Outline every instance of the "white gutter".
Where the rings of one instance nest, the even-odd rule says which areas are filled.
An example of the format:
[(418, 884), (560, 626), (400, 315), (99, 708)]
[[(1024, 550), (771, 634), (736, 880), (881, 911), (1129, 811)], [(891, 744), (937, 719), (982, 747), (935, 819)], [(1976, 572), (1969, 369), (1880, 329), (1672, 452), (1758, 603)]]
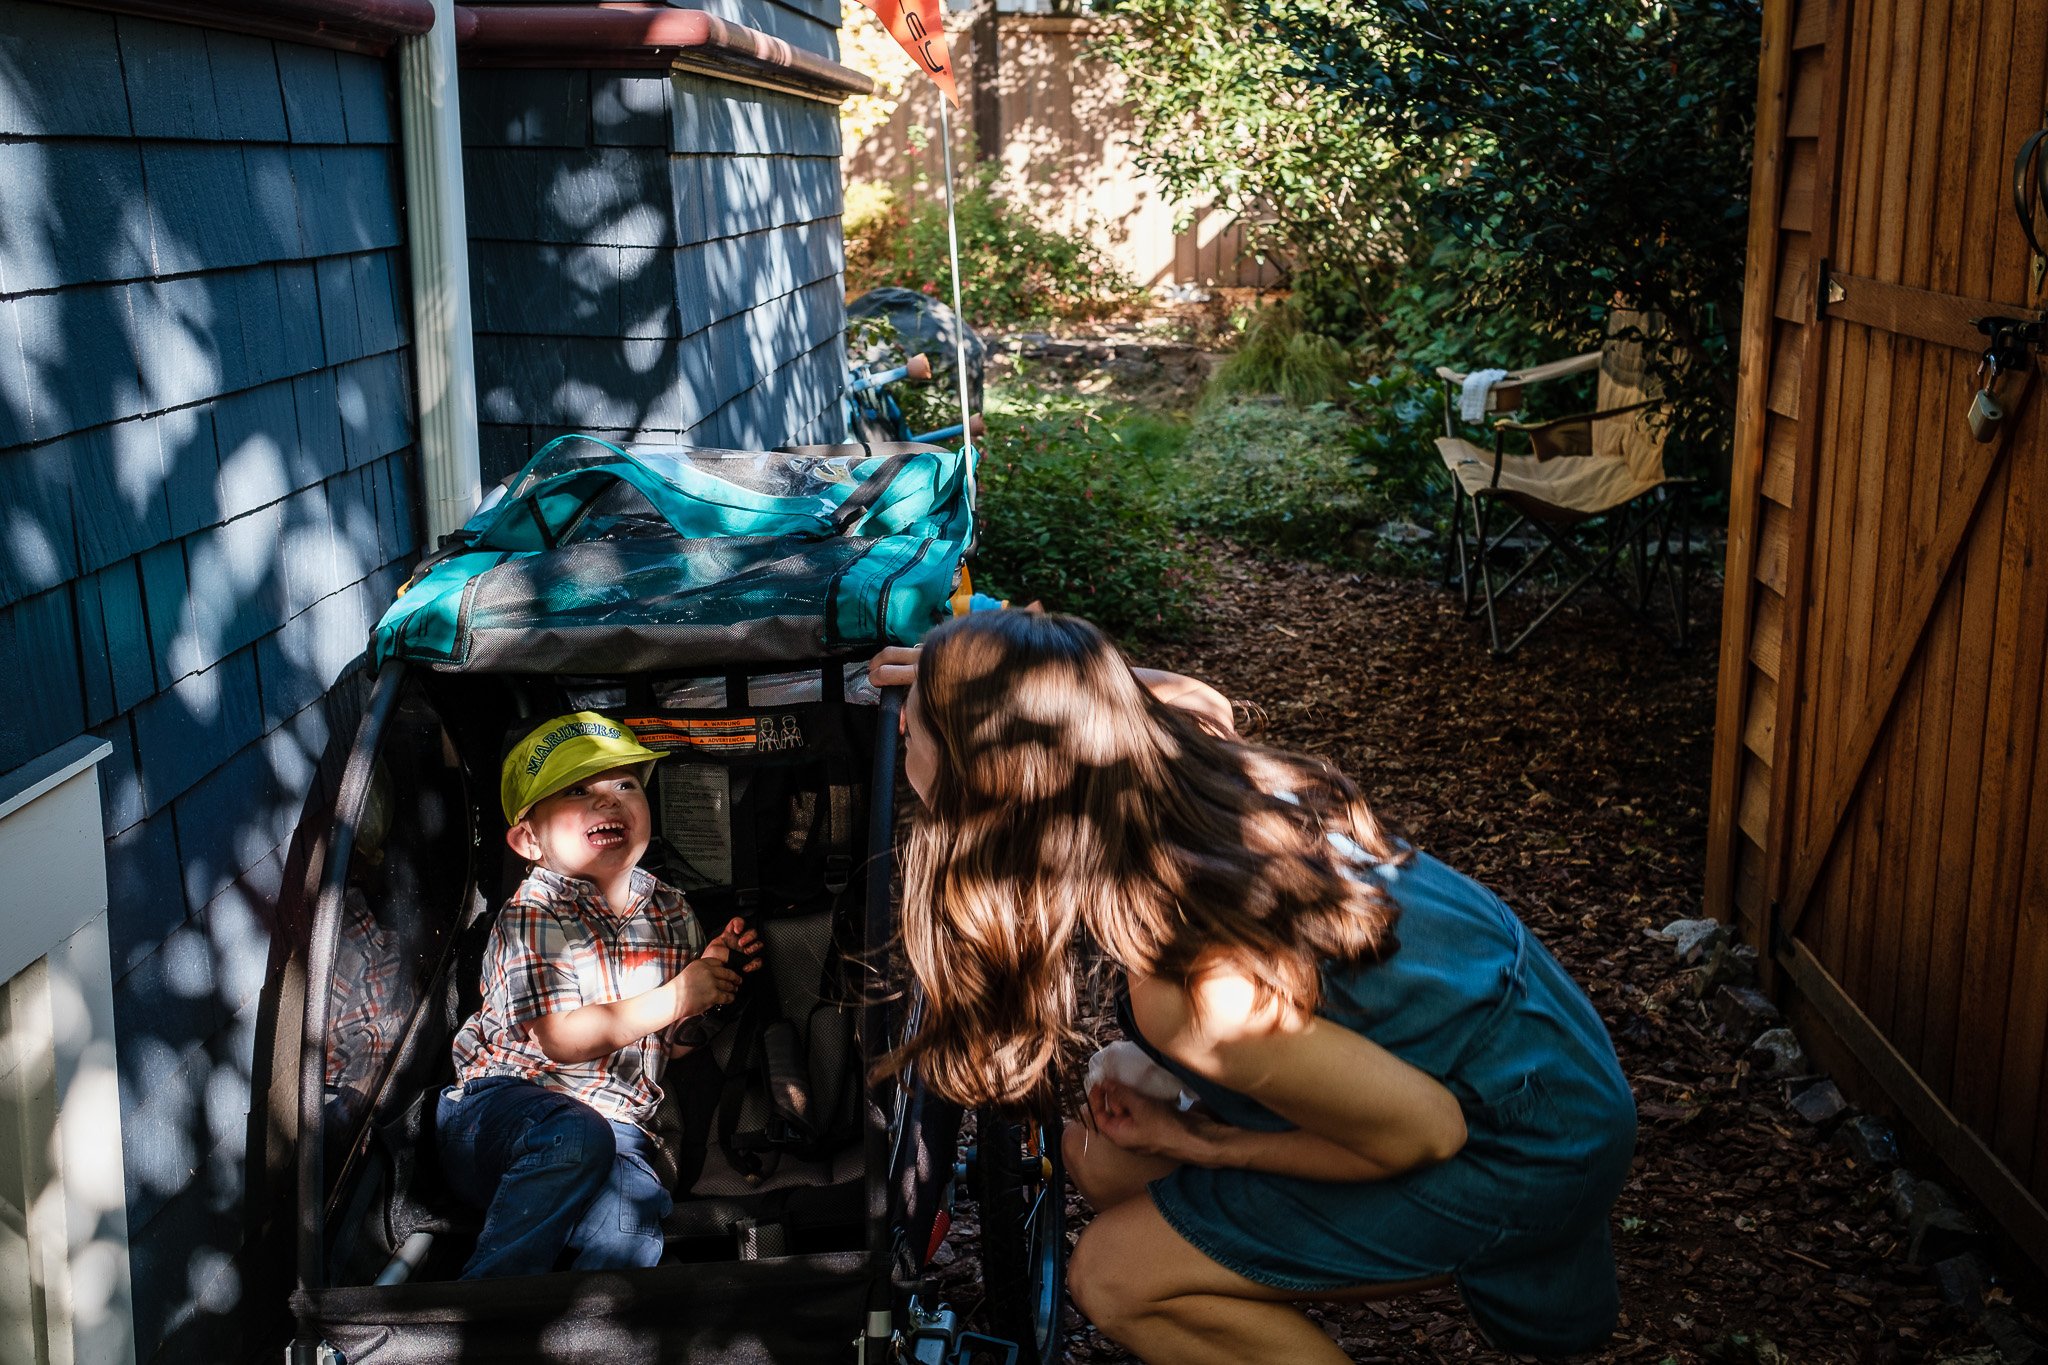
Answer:
[(436, 21), (427, 33), (400, 41), (400, 100), (413, 309), (420, 452), (427, 549), (465, 522), (478, 503), (481, 490), (467, 233), (456, 59), (455, 0), (432, 0)]

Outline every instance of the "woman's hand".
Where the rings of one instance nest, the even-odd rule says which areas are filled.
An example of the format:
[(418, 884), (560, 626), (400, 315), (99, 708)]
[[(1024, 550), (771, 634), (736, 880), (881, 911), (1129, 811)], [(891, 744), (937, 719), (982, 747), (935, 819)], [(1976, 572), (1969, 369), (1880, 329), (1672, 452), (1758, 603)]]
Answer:
[(1202, 1139), (1207, 1125), (1170, 1104), (1145, 1095), (1117, 1080), (1104, 1078), (1088, 1092), (1089, 1122), (1094, 1130), (1123, 1150), (1185, 1164), (1206, 1165), (1207, 1146)]
[(871, 659), (868, 666), (869, 682), (878, 689), (897, 686), (908, 687), (915, 681), (919, 654), (922, 646), (908, 646), (892, 645), (884, 648)]

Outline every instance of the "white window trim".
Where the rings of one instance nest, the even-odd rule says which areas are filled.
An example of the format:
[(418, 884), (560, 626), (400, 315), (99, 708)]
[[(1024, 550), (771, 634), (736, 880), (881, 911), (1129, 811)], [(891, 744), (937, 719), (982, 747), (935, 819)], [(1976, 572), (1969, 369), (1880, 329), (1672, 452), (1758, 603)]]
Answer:
[(9, 1209), (19, 1200), (24, 1217), (0, 1227), (0, 1358), (58, 1365), (134, 1365), (135, 1353), (107, 911), (108, 895), (97, 764), (112, 752), (108, 743), (86, 735), (0, 778), (0, 1148), (0, 1174), (14, 1186), (0, 1193)]

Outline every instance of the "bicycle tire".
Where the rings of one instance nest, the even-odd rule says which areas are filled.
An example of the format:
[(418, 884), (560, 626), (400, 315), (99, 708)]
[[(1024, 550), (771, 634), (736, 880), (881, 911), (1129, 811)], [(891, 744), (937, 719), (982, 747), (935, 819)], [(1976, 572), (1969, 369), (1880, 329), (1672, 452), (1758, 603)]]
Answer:
[(1065, 1187), (1060, 1143), (1061, 1121), (1056, 1111), (1022, 1119), (985, 1108), (976, 1111), (976, 1158), (970, 1170), (972, 1190), (978, 1209), (985, 1299), (984, 1314), (991, 1334), (1017, 1343), (1022, 1365), (1054, 1365), (1061, 1357), (1066, 1246), (1064, 1221)]

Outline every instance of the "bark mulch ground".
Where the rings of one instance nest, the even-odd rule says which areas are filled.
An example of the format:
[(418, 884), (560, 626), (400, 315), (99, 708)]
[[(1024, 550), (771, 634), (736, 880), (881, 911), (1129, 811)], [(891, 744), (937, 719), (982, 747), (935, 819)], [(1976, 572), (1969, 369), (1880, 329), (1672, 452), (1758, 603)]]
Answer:
[[(1214, 589), (1187, 641), (1137, 649), (1138, 661), (1199, 676), (1268, 712), (1268, 743), (1326, 755), (1356, 779), (1384, 816), (1418, 845), (1496, 888), (1587, 989), (1609, 1027), (1638, 1099), (1641, 1124), (1635, 1172), (1614, 1214), (1625, 1316), (1599, 1362), (1897, 1362), (1947, 1360), (1986, 1348), (1986, 1335), (1941, 1299), (1929, 1270), (1909, 1262), (1907, 1237), (1886, 1202), (1883, 1171), (1855, 1162), (1840, 1143), (1790, 1112), (1780, 1085), (1753, 1074), (1743, 1055), (1747, 1039), (1722, 1036), (1696, 979), (1650, 931), (1701, 913), (1714, 696), (1717, 588), (1702, 584), (1695, 601), (1696, 644), (1683, 655), (1602, 600), (1564, 613), (1513, 662), (1489, 660), (1480, 625), (1460, 619), (1454, 594), (1428, 581), (1355, 575), (1218, 548)], [(1391, 1302), (1311, 1310), (1356, 1362), (1504, 1360), (1483, 1342), (1451, 1290)], [(973, 1217), (964, 1209), (942, 1282), (960, 1308), (973, 1304)], [(1128, 1358), (1068, 1310), (1067, 1359), (1093, 1362)], [(1069, 1196), (1069, 1235), (1086, 1221), (1086, 1205)]]

